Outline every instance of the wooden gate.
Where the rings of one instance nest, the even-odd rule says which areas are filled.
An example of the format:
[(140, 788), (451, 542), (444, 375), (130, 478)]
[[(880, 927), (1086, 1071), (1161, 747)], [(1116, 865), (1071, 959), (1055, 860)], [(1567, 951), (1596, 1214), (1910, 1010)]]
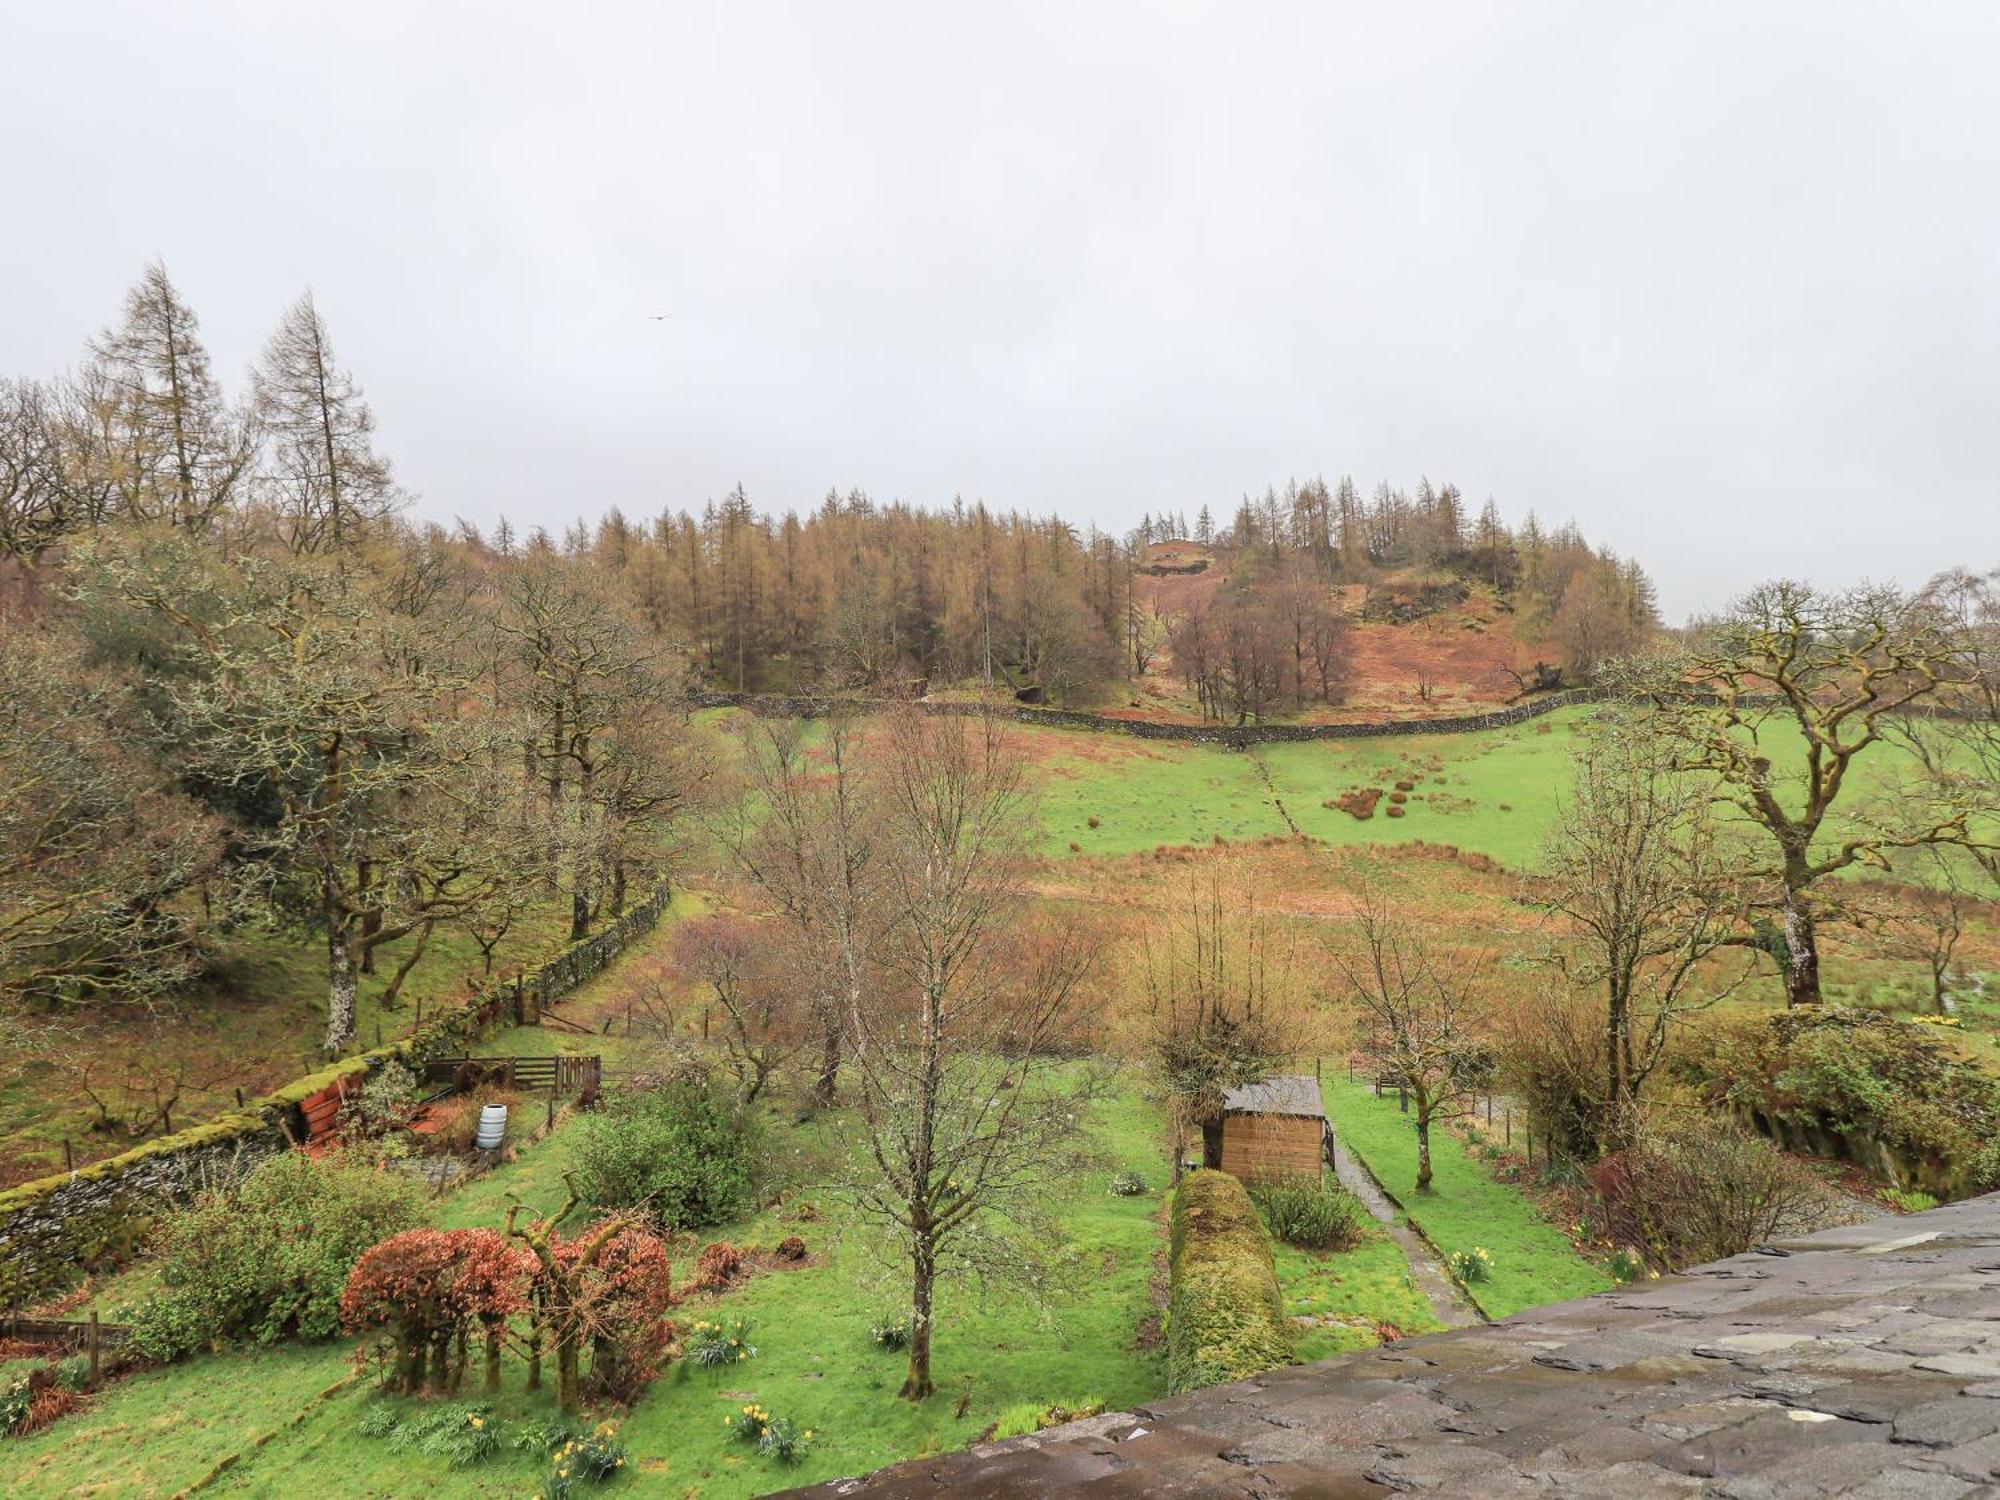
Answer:
[(596, 1055), (558, 1055), (430, 1059), (424, 1070), (427, 1084), (457, 1084), (463, 1076), (479, 1084), (494, 1083), (504, 1087), (538, 1092), (549, 1091), (562, 1096), (597, 1090), (601, 1085), (601, 1058)]

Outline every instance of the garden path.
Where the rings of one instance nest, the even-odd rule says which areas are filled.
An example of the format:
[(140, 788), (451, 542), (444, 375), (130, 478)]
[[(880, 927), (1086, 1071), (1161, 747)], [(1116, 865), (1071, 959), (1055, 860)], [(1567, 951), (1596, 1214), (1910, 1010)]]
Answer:
[(1478, 1312), (1469, 1306), (1438, 1261), (1429, 1244), (1397, 1213), (1394, 1205), (1366, 1167), (1342, 1148), (1337, 1133), (1332, 1142), (1332, 1159), (1338, 1180), (1382, 1225), (1403, 1252), (1417, 1286), (1431, 1304), (1435, 1316), (1448, 1327), (1466, 1327), (1482, 1321)]

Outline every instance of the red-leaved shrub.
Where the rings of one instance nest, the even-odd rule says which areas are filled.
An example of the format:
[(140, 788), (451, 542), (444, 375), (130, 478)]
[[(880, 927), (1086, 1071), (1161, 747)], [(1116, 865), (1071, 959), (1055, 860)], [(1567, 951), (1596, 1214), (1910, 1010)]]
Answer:
[(743, 1256), (741, 1251), (725, 1242), (714, 1242), (705, 1247), (698, 1257), (690, 1283), (691, 1290), (704, 1293), (714, 1293), (725, 1289), (743, 1273)]
[(500, 1343), (509, 1318), (526, 1305), (531, 1261), (495, 1231), (418, 1229), (400, 1233), (366, 1251), (351, 1273), (342, 1300), (342, 1324), (352, 1332), (384, 1331), (393, 1345), (394, 1359), (388, 1382), (393, 1389), (414, 1393), (428, 1384), (442, 1390), (458, 1388), (464, 1373), (466, 1337), (474, 1322), (484, 1332), (487, 1388), (497, 1387)]

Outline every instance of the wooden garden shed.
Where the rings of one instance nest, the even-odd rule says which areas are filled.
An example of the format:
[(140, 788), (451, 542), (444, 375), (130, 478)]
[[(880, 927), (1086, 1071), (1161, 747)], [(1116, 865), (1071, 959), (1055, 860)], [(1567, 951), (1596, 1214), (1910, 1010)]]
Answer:
[(1226, 1091), (1222, 1114), (1204, 1127), (1204, 1166), (1229, 1172), (1241, 1179), (1278, 1176), (1319, 1175), (1325, 1163), (1326, 1143), (1330, 1129), (1317, 1080), (1305, 1075), (1280, 1075)]

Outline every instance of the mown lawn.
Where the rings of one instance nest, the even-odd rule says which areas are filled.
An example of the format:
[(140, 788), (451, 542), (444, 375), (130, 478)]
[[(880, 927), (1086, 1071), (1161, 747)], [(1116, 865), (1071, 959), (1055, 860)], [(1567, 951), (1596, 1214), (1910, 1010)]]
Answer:
[(1563, 1233), (1544, 1219), (1527, 1196), (1491, 1176), (1442, 1125), (1432, 1131), (1433, 1186), (1425, 1193), (1415, 1191), (1416, 1145), (1413, 1128), (1392, 1095), (1377, 1099), (1368, 1086), (1331, 1075), (1322, 1084), (1323, 1099), (1345, 1146), (1368, 1166), (1424, 1235), (1445, 1254), (1483, 1248), (1494, 1258), (1491, 1278), (1466, 1288), (1482, 1311), (1492, 1318), (1606, 1289), (1615, 1284), (1607, 1273), (1579, 1253)]
[[(1128, 1076), (1096, 1108), (1094, 1143), (1100, 1162), (1067, 1188), (1055, 1212), (1082, 1259), (1077, 1293), (1039, 1309), (1027, 1298), (956, 1285), (943, 1289), (934, 1367), (940, 1393), (922, 1406), (896, 1399), (904, 1360), (871, 1344), (868, 1325), (898, 1305), (902, 1290), (877, 1242), (846, 1220), (835, 1201), (817, 1197), (810, 1218), (789, 1206), (703, 1235), (761, 1248), (796, 1232), (811, 1252), (803, 1269), (761, 1274), (714, 1305), (715, 1312), (752, 1318), (759, 1357), (718, 1377), (673, 1369), (637, 1404), (622, 1432), (646, 1491), (736, 1497), (870, 1468), (900, 1457), (962, 1446), (978, 1438), (1009, 1404), (1094, 1399), (1126, 1404), (1156, 1394), (1165, 1386), (1161, 1355), (1140, 1336), (1153, 1305), (1150, 1285), (1162, 1240), (1158, 1109)], [(214, 1483), (215, 1492), (281, 1496), (529, 1495), (539, 1466), (511, 1452), (463, 1473), (359, 1435), (354, 1426), (374, 1396), (365, 1381), (315, 1401), (350, 1370), (346, 1344), (310, 1348), (227, 1352), (141, 1375), (111, 1388), (86, 1412), (37, 1437), (8, 1445), (9, 1494), (61, 1496), (91, 1485), (122, 1495), (173, 1495), (234, 1452), (244, 1453)], [(517, 1161), (441, 1200), (437, 1220), (447, 1226), (499, 1223), (514, 1193), (536, 1207), (557, 1204), (575, 1136), (567, 1128), (524, 1150)], [(728, 1438), (722, 1418), (750, 1399), (813, 1428), (821, 1441), (805, 1463), (781, 1469)], [(522, 1366), (511, 1361), (494, 1416), (503, 1421), (549, 1412), (550, 1400), (522, 1390)], [(765, 1122), (779, 1154), (810, 1146), (784, 1137), (844, 1129), (837, 1111), (801, 1128), (775, 1108)], [(1134, 1199), (1110, 1196), (1108, 1178), (1123, 1168), (1141, 1172), (1154, 1190)], [(694, 1245), (675, 1253), (675, 1271), (684, 1274)], [(710, 1309), (689, 1303), (680, 1316), (700, 1317)]]
[(1380, 1343), (1377, 1324), (1386, 1324), (1406, 1336), (1442, 1329), (1423, 1293), (1415, 1286), (1402, 1253), (1387, 1234), (1370, 1222), (1359, 1245), (1348, 1251), (1309, 1251), (1281, 1243), (1274, 1244), (1276, 1271), (1288, 1314), (1320, 1320), (1316, 1326), (1300, 1328), (1296, 1354), (1301, 1362), (1312, 1362)]

